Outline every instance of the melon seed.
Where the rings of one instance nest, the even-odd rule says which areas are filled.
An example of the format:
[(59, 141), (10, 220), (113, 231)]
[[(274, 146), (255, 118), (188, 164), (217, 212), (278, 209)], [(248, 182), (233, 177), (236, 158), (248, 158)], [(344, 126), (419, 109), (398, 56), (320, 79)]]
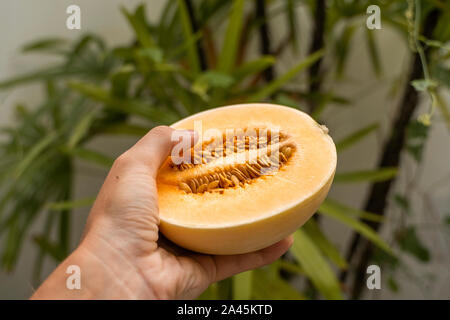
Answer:
[(217, 188), (219, 184), (219, 181), (215, 180), (217, 181), (213, 181), (209, 183), (207, 188), (209, 192), (210, 191), (213, 189)]
[(208, 188), (208, 185), (207, 184), (203, 184), (197, 189), (197, 193), (201, 193), (205, 192)]
[(192, 191), (190, 187), (185, 183), (181, 182), (179, 185), (180, 188), (187, 193), (191, 193)]
[(235, 175), (231, 175), (231, 180), (236, 187), (239, 186), (239, 180)]
[(189, 186), (193, 193), (196, 193), (197, 192), (197, 188), (195, 182), (195, 180), (189, 180), (188, 182), (188, 186)]

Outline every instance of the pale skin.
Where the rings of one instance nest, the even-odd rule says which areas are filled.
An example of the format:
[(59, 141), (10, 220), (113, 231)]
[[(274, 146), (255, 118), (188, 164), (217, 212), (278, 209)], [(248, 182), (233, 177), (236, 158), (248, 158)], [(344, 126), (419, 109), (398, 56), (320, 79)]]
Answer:
[[(293, 241), (291, 236), (271, 246), (255, 252), (239, 255), (219, 256), (199, 254), (176, 247), (159, 234), (159, 219), (156, 186), (155, 181), (158, 169), (163, 163), (177, 141), (170, 141), (173, 129), (162, 126), (153, 129), (131, 148), (116, 159), (99, 193), (90, 213), (81, 242), (71, 255), (64, 260), (36, 291), (30, 299), (195, 299), (212, 283), (242, 272), (272, 263), (288, 250)], [(66, 281), (69, 276), (66, 272), (69, 265), (78, 265), (81, 271), (81, 289), (69, 290), (66, 286)], [(194, 140), (194, 132), (186, 132), (184, 136)]]

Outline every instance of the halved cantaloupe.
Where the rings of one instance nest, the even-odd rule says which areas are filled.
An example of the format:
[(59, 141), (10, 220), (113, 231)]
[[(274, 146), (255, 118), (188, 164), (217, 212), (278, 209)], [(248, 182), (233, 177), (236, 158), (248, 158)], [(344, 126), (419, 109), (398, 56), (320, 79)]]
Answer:
[[(271, 245), (292, 233), (310, 218), (325, 198), (333, 180), (337, 160), (335, 146), (325, 127), (319, 124), (306, 114), (293, 108), (270, 104), (242, 104), (213, 109), (191, 116), (172, 125), (175, 129), (195, 129), (201, 139), (180, 164), (170, 157), (158, 172), (157, 182), (160, 216), (160, 230), (169, 239), (180, 246), (198, 252), (210, 254), (238, 254), (254, 251)], [(204, 137), (206, 132), (215, 132), (212, 136)]]

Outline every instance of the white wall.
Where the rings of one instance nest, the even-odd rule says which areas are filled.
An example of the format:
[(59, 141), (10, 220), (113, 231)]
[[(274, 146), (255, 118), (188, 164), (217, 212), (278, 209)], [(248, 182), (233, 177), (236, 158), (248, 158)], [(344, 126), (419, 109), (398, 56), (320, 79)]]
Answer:
[[(40, 56), (26, 56), (18, 54), (18, 49), (26, 42), (49, 36), (60, 36), (72, 39), (87, 31), (100, 33), (111, 46), (130, 40), (130, 30), (118, 8), (120, 4), (130, 8), (141, 2), (136, 0), (110, 0), (106, 1), (74, 0), (2, 0), (0, 4), (0, 40), (2, 44), (0, 51), (0, 80), (43, 66), (51, 62), (48, 58)], [(377, 79), (372, 76), (362, 33), (358, 33), (348, 65), (346, 79), (331, 82), (326, 85), (341, 95), (352, 97), (355, 107), (336, 109), (326, 113), (325, 118), (333, 137), (337, 140), (356, 129), (375, 121), (380, 121), (383, 125), (378, 135), (371, 136), (366, 143), (362, 143), (342, 153), (339, 159), (339, 170), (370, 169), (375, 163), (382, 137), (386, 134), (387, 126), (398, 102), (388, 95), (394, 78), (406, 70), (408, 54), (405, 44), (395, 32), (386, 28), (376, 33), (381, 44), (383, 65), (385, 72), (383, 78)], [(450, 213), (450, 146), (449, 133), (442, 121), (436, 120), (432, 128), (420, 176), (419, 188), (424, 191), (431, 191), (429, 195), (435, 211), (423, 206), (422, 198), (419, 194), (414, 197), (417, 210), (410, 223), (434, 225), (439, 216)], [(433, 252), (433, 262), (424, 266), (410, 260), (411, 272), (424, 281), (427, 273), (435, 273), (435, 282), (418, 287), (406, 276), (400, 273), (402, 292), (395, 296), (385, 289), (378, 293), (366, 297), (397, 298), (450, 298), (448, 232), (432, 226), (421, 228), (421, 235)], [(32, 292), (30, 281), (35, 252), (33, 246), (28, 243), (25, 247), (16, 270), (10, 274), (0, 273), (0, 298), (27, 298)], [(35, 85), (0, 93), (0, 126), (13, 122), (11, 110), (14, 103), (23, 101), (32, 105), (40, 99), (40, 88)], [(81, 167), (76, 180), (76, 198), (88, 196), (97, 193), (106, 172), (93, 174), (91, 168)], [(360, 185), (336, 186), (331, 191), (331, 197), (352, 205), (362, 205), (368, 189)], [(66, 9), (69, 4), (79, 4), (82, 10), (82, 31), (70, 31), (65, 28)], [(351, 234), (345, 226), (325, 220), (326, 230), (341, 249), (345, 248)], [(108, 147), (117, 155), (134, 141), (128, 139), (96, 141), (96, 147)], [(73, 215), (74, 231), (72, 235), (73, 245), (77, 244), (88, 210), (77, 210)], [(300, 36), (303, 53), (310, 32), (307, 14), (299, 10), (302, 31)], [(159, 16), (164, 0), (146, 1), (148, 14), (152, 20)], [(281, 38), (284, 23), (280, 17), (279, 23), (273, 22), (273, 37), (276, 41)], [(413, 167), (409, 164), (402, 173), (398, 186), (402, 188)], [(283, 66), (291, 66), (292, 58), (288, 53), (283, 59)], [(440, 179), (444, 179), (442, 184), (431, 190), (431, 185)], [(47, 274), (54, 266), (49, 262), (44, 270)], [(396, 213), (392, 211), (390, 219), (396, 219)], [(39, 230), (40, 221), (33, 228)], [(449, 106), (450, 98), (448, 94), (446, 100)], [(355, 94), (355, 86), (361, 89)]]

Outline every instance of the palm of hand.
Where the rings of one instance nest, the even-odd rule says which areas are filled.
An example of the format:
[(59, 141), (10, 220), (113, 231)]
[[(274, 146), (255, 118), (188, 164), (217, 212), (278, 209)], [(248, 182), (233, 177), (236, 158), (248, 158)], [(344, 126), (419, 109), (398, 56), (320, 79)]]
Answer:
[[(272, 246), (256, 252), (246, 254), (229, 256), (216, 256), (197, 254), (177, 247), (159, 235), (159, 221), (157, 195), (155, 179), (157, 170), (168, 154), (171, 148), (170, 137), (171, 129), (162, 128), (151, 132), (132, 148), (116, 160), (99, 194), (89, 217), (83, 242), (91, 243), (91, 253), (100, 256), (99, 252), (105, 252), (99, 259), (112, 270), (120, 270), (121, 274), (128, 275), (119, 278), (123, 291), (136, 298), (190, 299), (198, 296), (213, 282), (221, 280), (234, 274), (265, 265), (275, 260), (285, 252), (292, 243), (292, 239), (285, 239)], [(147, 144), (156, 148), (142, 148)], [(158, 143), (150, 142), (156, 138)]]

